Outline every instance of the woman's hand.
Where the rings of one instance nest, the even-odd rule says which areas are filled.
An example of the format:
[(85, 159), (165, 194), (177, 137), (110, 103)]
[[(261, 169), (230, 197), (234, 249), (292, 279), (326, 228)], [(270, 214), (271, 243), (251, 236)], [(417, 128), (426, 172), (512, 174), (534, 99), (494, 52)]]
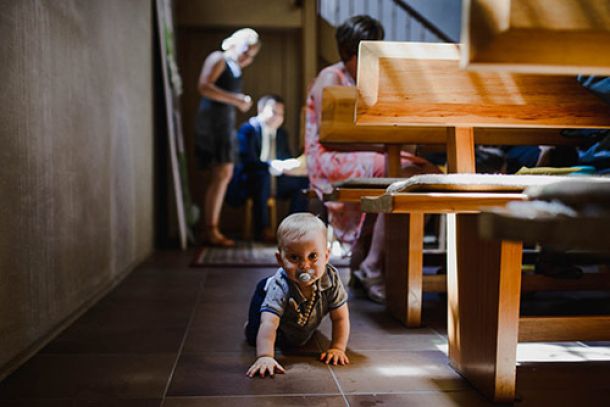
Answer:
[(263, 378), (268, 371), (269, 376), (273, 377), (276, 370), (279, 373), (285, 373), (285, 369), (271, 356), (260, 356), (255, 362), (247, 371), (246, 375), (251, 378), (258, 374)]
[(248, 95), (241, 95), (237, 106), (239, 110), (245, 113), (246, 112), (252, 107), (252, 98)]
[(341, 365), (345, 365), (350, 363), (348, 358), (344, 351), (336, 348), (331, 348), (321, 354), (320, 360), (327, 364), (331, 363), (336, 366), (337, 364)]

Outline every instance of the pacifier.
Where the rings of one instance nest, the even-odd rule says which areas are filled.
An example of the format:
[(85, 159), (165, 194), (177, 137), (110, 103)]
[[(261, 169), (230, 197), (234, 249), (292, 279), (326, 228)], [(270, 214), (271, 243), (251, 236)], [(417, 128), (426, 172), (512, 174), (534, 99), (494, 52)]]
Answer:
[(308, 269), (310, 270), (300, 270), (298, 271), (298, 275), (297, 277), (299, 281), (304, 282), (310, 282), (313, 277), (315, 271), (312, 269)]

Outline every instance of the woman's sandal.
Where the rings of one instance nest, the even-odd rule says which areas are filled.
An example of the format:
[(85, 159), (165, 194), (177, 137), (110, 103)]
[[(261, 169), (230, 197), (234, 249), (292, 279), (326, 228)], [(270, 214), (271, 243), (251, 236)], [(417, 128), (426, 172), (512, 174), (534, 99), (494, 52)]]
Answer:
[(237, 243), (233, 240), (228, 238), (222, 234), (219, 230), (218, 226), (212, 225), (207, 227), (206, 245), (207, 244), (211, 246), (227, 248), (234, 247)]
[(386, 296), (385, 289), (385, 284), (383, 276), (371, 277), (366, 277), (361, 270), (354, 270), (352, 273), (352, 281), (350, 281), (350, 285), (354, 286), (357, 285), (361, 285), (369, 299), (377, 303), (384, 304)]

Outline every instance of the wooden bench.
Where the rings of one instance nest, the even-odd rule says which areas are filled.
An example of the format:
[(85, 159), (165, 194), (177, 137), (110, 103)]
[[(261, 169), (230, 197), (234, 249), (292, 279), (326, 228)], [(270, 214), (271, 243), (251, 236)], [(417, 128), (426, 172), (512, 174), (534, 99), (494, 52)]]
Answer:
[[(423, 223), (425, 214), (476, 213), (487, 207), (503, 205), (514, 200), (522, 200), (526, 197), (521, 193), (526, 187), (556, 181), (557, 177), (472, 174), (460, 174), (438, 175), (418, 175), (392, 184), (384, 194), (372, 197), (363, 197), (361, 203), (362, 211), (385, 214), (386, 218), (386, 305), (389, 312), (408, 327), (419, 327), (421, 323), (421, 310), (423, 263)], [(532, 283), (532, 289), (539, 289), (541, 284)]]
[[(447, 126), (357, 126), (354, 122), (354, 113), (356, 105), (357, 89), (350, 87), (333, 86), (323, 89), (321, 122), (320, 127), (320, 142), (328, 146), (349, 144), (358, 145), (383, 144), (388, 155), (388, 176), (400, 177), (400, 151), (402, 146), (406, 144), (414, 144), (420, 146), (439, 146), (444, 148), (448, 142), (448, 133)], [(562, 137), (558, 128), (492, 128), (474, 128), (474, 144), (483, 145), (577, 145), (583, 139)]]
[[(396, 43), (363, 41), (360, 45), (358, 69), (358, 96), (356, 108), (356, 124), (364, 126), (447, 126), (447, 145), (448, 171), (454, 173), (475, 173), (474, 146), (475, 128), (511, 127), (516, 128), (610, 128), (610, 107), (585, 90), (571, 77), (540, 75), (482, 73), (466, 72), (459, 68), (460, 48), (454, 44)], [(513, 269), (521, 268), (522, 245), (516, 242), (506, 241), (483, 244), (478, 236), (476, 221), (478, 214), (448, 214), (448, 332), (450, 364), (494, 401), (513, 401), (515, 393), (514, 375), (494, 372), (499, 365), (492, 355), (476, 354), (477, 337), (469, 334), (473, 328), (471, 324), (462, 325), (459, 319), (461, 302), (465, 298), (458, 281), (463, 272), (463, 279), (470, 278), (471, 272), (464, 269), (477, 268), (481, 264), (489, 268), (509, 267)], [(515, 306), (514, 297), (498, 298), (498, 288), (479, 294), (508, 306)], [(473, 314), (470, 321), (477, 319), (479, 314), (488, 313), (496, 318), (495, 324), (502, 324), (502, 315), (496, 310), (469, 310)], [(411, 219), (395, 229), (411, 235), (421, 228)], [(476, 350), (471, 353), (461, 351), (463, 346)], [(481, 267), (478, 278), (488, 278)], [(502, 280), (494, 284), (512, 284)], [(461, 259), (458, 263), (451, 258)]]
[[(324, 201), (348, 202), (360, 204), (362, 197), (371, 197), (383, 195), (388, 187), (398, 182), (404, 181), (404, 178), (356, 178), (333, 184), (333, 191), (324, 195)], [(444, 248), (445, 237), (444, 232), (445, 227), (443, 222), (439, 222), (441, 230), (439, 232), (438, 247), (434, 249), (424, 249), (423, 234), (422, 230), (422, 247), (421, 251), (426, 261), (430, 264), (435, 264), (439, 265), (444, 263), (446, 252)], [(422, 291), (426, 292), (446, 292), (446, 279), (445, 275), (423, 275)], [(414, 327), (419, 325), (413, 321), (409, 326)], [(404, 323), (404, 319), (398, 318)]]
[[(554, 245), (559, 248), (594, 250), (599, 254), (610, 255), (610, 179), (552, 184), (542, 190), (561, 188), (572, 197), (579, 194), (575, 186), (597, 182), (605, 184), (594, 184), (595, 189), (606, 193), (605, 213), (593, 214), (574, 208), (571, 215), (557, 215), (557, 209), (550, 211), (540, 201), (524, 202), (478, 216), (463, 216), (462, 230), (458, 230), (459, 247), (456, 260), (459, 271), (455, 287), (460, 299), (460, 304), (453, 319), (454, 336), (460, 341), (460, 347), (454, 347), (451, 363), (485, 394), (498, 401), (511, 401), (514, 396), (516, 372), (516, 349), (518, 341), (545, 341), (610, 340), (610, 316), (530, 317), (519, 317), (521, 274), (518, 259), (522, 241), (537, 242)], [(607, 290), (610, 277), (606, 272), (597, 289)], [(544, 199), (553, 199), (561, 196), (550, 193)], [(531, 198), (537, 196), (526, 189), (526, 193)], [(481, 234), (476, 232), (477, 223)]]

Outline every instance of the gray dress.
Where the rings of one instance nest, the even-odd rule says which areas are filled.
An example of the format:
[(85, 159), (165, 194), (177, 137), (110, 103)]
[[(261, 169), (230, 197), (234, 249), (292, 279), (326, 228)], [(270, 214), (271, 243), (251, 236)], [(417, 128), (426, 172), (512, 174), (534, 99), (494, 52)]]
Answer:
[[(196, 120), (196, 130), (195, 151), (198, 168), (203, 170), (219, 164), (234, 162), (236, 153), (236, 138), (235, 129), (236, 113), (235, 106), (202, 97), (200, 102)], [(225, 59), (226, 67), (214, 84), (224, 90), (237, 93), (241, 92), (241, 76), (235, 76)]]

